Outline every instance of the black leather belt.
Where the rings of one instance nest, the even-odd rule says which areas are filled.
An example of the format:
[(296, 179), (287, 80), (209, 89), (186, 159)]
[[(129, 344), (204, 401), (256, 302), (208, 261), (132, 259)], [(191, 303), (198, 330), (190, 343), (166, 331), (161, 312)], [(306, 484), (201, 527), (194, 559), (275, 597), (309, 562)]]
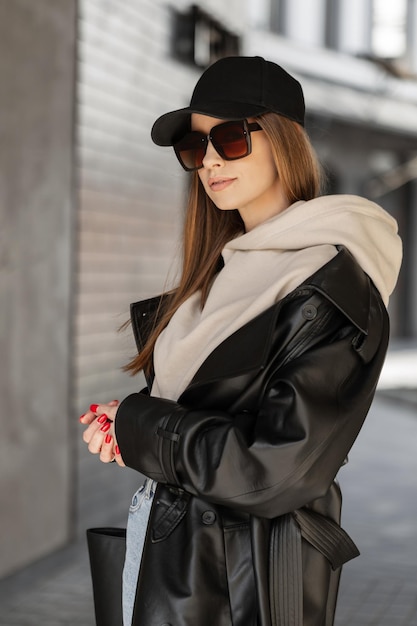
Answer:
[(336, 522), (309, 509), (301, 509), (275, 519), (272, 525), (271, 534), (271, 553), (270, 586), (271, 620), (272, 626), (303, 626), (303, 579), (302, 556), (302, 539), (306, 540), (326, 557), (335, 571), (343, 564), (359, 555), (359, 550), (349, 536)]

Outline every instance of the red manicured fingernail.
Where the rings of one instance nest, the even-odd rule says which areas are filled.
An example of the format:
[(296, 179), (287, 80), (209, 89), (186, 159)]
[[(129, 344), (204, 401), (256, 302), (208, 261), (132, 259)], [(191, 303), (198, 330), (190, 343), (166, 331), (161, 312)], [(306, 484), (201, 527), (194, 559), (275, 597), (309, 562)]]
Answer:
[(115, 448), (115, 452), (116, 454), (120, 454), (120, 450), (118, 445), (116, 445)]
[(112, 440), (112, 436), (109, 434), (107, 434), (105, 438), (105, 442), (106, 444), (110, 444)]
[(86, 414), (84, 414), (80, 416), (79, 419), (80, 423), (82, 421), (85, 415)]
[(98, 412), (97, 411), (98, 405), (96, 404), (91, 404), (90, 407), (90, 411), (94, 413)]
[(99, 418), (97, 418), (98, 423), (102, 424), (106, 422), (108, 418), (106, 414), (102, 414)]
[(103, 425), (100, 430), (103, 432), (107, 432), (110, 428), (112, 423), (108, 422), (104, 424)]

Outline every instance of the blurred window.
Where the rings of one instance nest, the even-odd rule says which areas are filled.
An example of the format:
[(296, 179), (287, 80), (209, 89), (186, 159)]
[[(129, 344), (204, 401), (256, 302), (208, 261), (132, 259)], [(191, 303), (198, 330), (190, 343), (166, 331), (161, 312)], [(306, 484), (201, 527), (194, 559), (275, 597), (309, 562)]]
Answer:
[(270, 25), (271, 31), (279, 34), (286, 35), (286, 0), (271, 0), (270, 5)]
[(339, 31), (340, 15), (340, 0), (326, 0), (325, 20), (325, 48), (337, 49), (339, 45), (339, 41), (340, 35)]
[(249, 28), (267, 30), (273, 30), (271, 24), (271, 20), (272, 4), (279, 4), (279, 0), (247, 0), (247, 16)]
[(240, 39), (238, 35), (230, 31), (220, 22), (196, 5), (191, 5), (187, 11), (183, 13), (173, 8), (172, 13), (171, 49), (173, 57), (182, 62), (202, 68), (206, 67), (222, 57), (240, 54)]
[(372, 51), (375, 56), (385, 59), (396, 59), (405, 55), (407, 43), (407, 0), (373, 0), (372, 33)]

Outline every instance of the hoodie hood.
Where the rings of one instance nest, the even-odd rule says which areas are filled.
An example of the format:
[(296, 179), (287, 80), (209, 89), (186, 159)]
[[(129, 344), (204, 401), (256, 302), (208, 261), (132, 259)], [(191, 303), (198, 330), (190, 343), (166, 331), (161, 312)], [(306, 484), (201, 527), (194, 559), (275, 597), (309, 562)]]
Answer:
[(277, 301), (283, 298), (338, 254), (337, 245), (346, 247), (373, 281), (386, 305), (396, 282), (401, 260), (401, 245), (395, 220), (377, 205), (359, 197), (338, 195), (321, 197), (307, 202), (297, 202), (281, 213), (228, 243), (223, 250), (224, 266), (214, 280), (203, 309), (199, 292), (195, 293), (181, 305), (157, 340), (154, 353), (155, 379), (151, 394), (176, 400), (209, 354), (229, 336)]
[(396, 220), (377, 204), (364, 198), (352, 195), (329, 195), (306, 201), (298, 201), (281, 213), (228, 243), (223, 250), (223, 257), (226, 264), (235, 251), (265, 250), (286, 251), (299, 251), (328, 244), (345, 246), (372, 280), (386, 305), (397, 281), (402, 259), (402, 244), (400, 239)]

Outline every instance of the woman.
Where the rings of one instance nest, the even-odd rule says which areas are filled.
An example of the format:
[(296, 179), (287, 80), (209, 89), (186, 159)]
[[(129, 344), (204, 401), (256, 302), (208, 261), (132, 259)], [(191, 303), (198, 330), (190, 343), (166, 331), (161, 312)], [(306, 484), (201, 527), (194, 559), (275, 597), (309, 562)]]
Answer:
[(114, 460), (137, 470), (149, 479), (135, 497), (128, 524), (128, 543), (124, 576), (124, 625), (219, 626), (330, 626), (333, 622), (341, 565), (358, 554), (355, 546), (339, 526), (341, 498), (335, 478), (361, 428), (373, 397), (388, 343), (387, 301), (397, 279), (401, 257), (401, 246), (395, 221), (376, 204), (355, 196), (320, 196), (320, 170), (304, 129), (304, 103), (301, 85), (278, 65), (258, 57), (235, 57), (220, 60), (205, 71), (195, 87), (190, 106), (164, 115), (155, 122), (151, 135), (156, 145), (172, 145), (182, 166), (193, 174), (184, 231), (183, 272), (177, 289), (163, 296), (132, 305), (132, 322), (139, 354), (126, 368), (134, 374), (144, 369), (149, 389), (129, 396), (120, 403), (93, 405), (80, 420), (88, 426), (83, 438), (104, 463)]

